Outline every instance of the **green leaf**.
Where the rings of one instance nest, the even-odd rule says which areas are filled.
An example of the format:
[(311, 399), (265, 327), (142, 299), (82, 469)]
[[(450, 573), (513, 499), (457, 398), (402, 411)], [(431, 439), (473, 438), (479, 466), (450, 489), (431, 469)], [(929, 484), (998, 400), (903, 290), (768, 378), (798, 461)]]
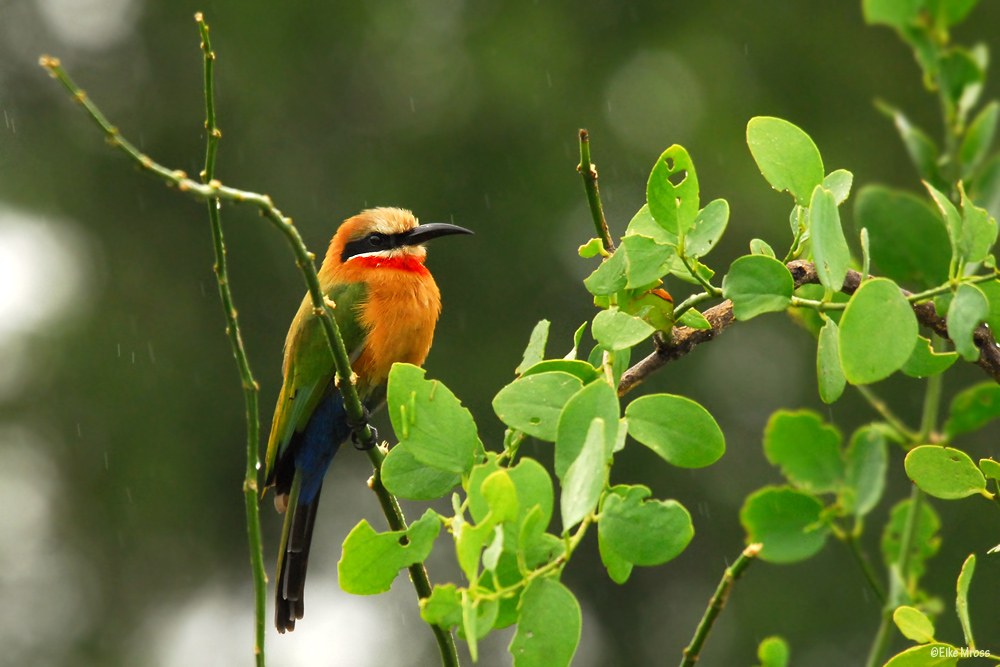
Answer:
[(592, 327), (592, 335), (605, 350), (614, 351), (632, 347), (649, 337), (656, 330), (651, 325), (639, 318), (627, 314), (617, 309), (612, 309), (599, 312), (595, 318)]
[[(512, 587), (523, 580), (517, 561), (517, 557), (514, 553), (505, 550), (501, 554), (497, 566), (493, 571), (501, 587)], [(516, 590), (512, 595), (503, 597), (499, 601), (497, 616), (493, 624), (493, 629), (501, 629), (509, 626), (517, 622), (517, 608), (520, 601), (520, 590)], [(480, 580), (480, 585), (494, 591), (494, 582), (485, 577)]]
[[(940, 528), (940, 519), (927, 501), (920, 504), (920, 516), (917, 522), (911, 547), (909, 563), (909, 577), (911, 581), (919, 581), (923, 574), (925, 561), (937, 553), (942, 540), (937, 534)], [(890, 512), (890, 518), (885, 527), (881, 544), (884, 561), (889, 568), (898, 563), (901, 547), (901, 540), (905, 527), (910, 501), (909, 499), (898, 502)]]
[[(701, 285), (703, 281), (710, 281), (714, 275), (714, 271), (705, 265), (695, 260), (689, 260), (689, 263), (693, 265), (690, 269), (677, 257), (671, 262), (670, 274), (684, 281), (692, 284)], [(699, 278), (695, 278), (692, 274), (691, 270), (692, 268)]]
[(584, 387), (567, 402), (560, 417), (557, 432), (554, 467), (559, 480), (564, 480), (566, 473), (583, 449), (592, 420), (599, 417), (604, 421), (604, 442), (606, 455), (610, 457), (617, 435), (620, 409), (617, 393), (607, 382), (594, 382)]
[(771, 258), (775, 258), (775, 254), (771, 246), (761, 239), (751, 239), (750, 245), (751, 255), (763, 255)]
[(944, 18), (948, 25), (954, 25), (964, 20), (968, 13), (978, 4), (979, 0), (946, 0), (943, 4)]
[(551, 442), (555, 441), (559, 417), (567, 401), (582, 388), (583, 384), (579, 378), (566, 372), (554, 371), (524, 376), (503, 388), (495, 397), (492, 404), (497, 415), (506, 425), (524, 432), (534, 437)]
[(835, 402), (843, 393), (846, 383), (846, 379), (841, 365), (839, 353), (839, 328), (832, 318), (827, 320), (819, 334), (817, 353), (817, 375), (821, 400), (829, 404)]
[(1000, 332), (1000, 281), (991, 281), (979, 283), (976, 285), (987, 298), (990, 312), (986, 322), (993, 333), (995, 338)]
[(990, 158), (971, 182), (969, 194), (975, 202), (990, 211), (994, 217), (1000, 216), (1000, 152)]
[(625, 412), (629, 433), (638, 441), (651, 449), (671, 464), (684, 468), (699, 468), (712, 464), (725, 453), (725, 441), (723, 433), (710, 413), (697, 403), (685, 397), (666, 394), (654, 394), (641, 397), (631, 402)]
[(985, 477), (988, 479), (1000, 480), (1000, 464), (991, 458), (989, 459), (980, 459), (979, 466)]
[(997, 223), (985, 209), (977, 207), (967, 197), (963, 185), (959, 183), (962, 207), (962, 235), (959, 247), (963, 259), (968, 262), (979, 262), (985, 260), (997, 238), (998, 230)]
[(789, 563), (807, 559), (816, 554), (823, 546), (829, 530), (826, 526), (819, 523), (823, 505), (816, 497), (790, 488), (768, 486), (755, 492), (746, 498), (740, 513), (740, 520), (748, 536), (748, 543), (760, 542), (764, 545), (758, 557), (766, 561), (776, 563)]
[(915, 21), (925, 4), (925, 0), (863, 0), (862, 4), (865, 21), (870, 24), (884, 24), (899, 29), (908, 27)]
[(798, 488), (809, 493), (835, 492), (844, 477), (844, 465), (840, 452), (841, 435), (834, 426), (824, 423), (821, 417), (812, 411), (802, 410), (794, 412), (779, 409), (770, 418), (764, 432), (764, 452), (771, 465), (780, 466), (783, 474)]
[(957, 360), (959, 355), (955, 352), (939, 353), (935, 352), (929, 339), (919, 336), (918, 341), (910, 357), (901, 369), (903, 373), (911, 377), (920, 378), (939, 374), (948, 368)]
[(791, 303), (791, 299), (794, 289), (794, 280), (787, 268), (778, 260), (759, 255), (742, 256), (732, 263), (729, 273), (724, 277), (722, 286), (723, 296), (733, 301), (733, 312), (737, 319), (746, 321), (762, 313), (784, 311)]
[(599, 533), (603, 535), (606, 545), (623, 559), (636, 565), (649, 566), (662, 564), (678, 556), (690, 542), (694, 534), (690, 515), (682, 505), (672, 500), (644, 500), (650, 496), (650, 490), (642, 485), (629, 487), (624, 497), (617, 493), (607, 494), (602, 507), (599, 524)]
[[(620, 252), (620, 248), (602, 263), (594, 272), (584, 280), (584, 285), (592, 294), (600, 296), (610, 296), (625, 288), (627, 281), (626, 271), (627, 265), (626, 252)], [(542, 360), (539, 358), (536, 362)]]
[(966, 361), (974, 362), (979, 358), (980, 352), (974, 341), (973, 335), (975, 328), (989, 316), (989, 304), (985, 295), (974, 285), (966, 283), (960, 285), (948, 310), (947, 321), (947, 327), (949, 336), (955, 345), (956, 351), (964, 357)]
[(952, 249), (952, 254), (953, 258), (958, 258), (961, 254), (962, 232), (962, 219), (958, 210), (946, 195), (937, 190), (934, 186), (925, 181), (924, 184), (928, 190), (938, 207), (948, 233)]
[(605, 422), (597, 416), (590, 424), (581, 452), (569, 467), (564, 477), (560, 503), (563, 531), (568, 531), (587, 516), (597, 505), (605, 484), (608, 456), (606, 452), (604, 438)]
[(850, 261), (850, 252), (842, 228), (836, 200), (834, 194), (818, 185), (813, 191), (810, 206), (809, 228), (810, 238), (818, 276), (822, 285), (833, 292), (841, 291)]
[(903, 635), (908, 638), (919, 643), (928, 643), (934, 641), (934, 627), (931, 621), (921, 612), (915, 608), (907, 606), (899, 606), (893, 613), (893, 620)]
[(563, 359), (563, 361), (576, 361), (578, 350), (583, 334), (587, 327), (587, 322), (584, 322), (576, 331), (573, 338), (574, 342), (571, 350)]
[[(405, 531), (396, 531), (378, 534), (364, 519), (349, 533), (343, 545), (343, 553), (338, 565), (338, 578), (341, 589), (348, 593), (360, 595), (378, 594), (389, 590), (400, 569), (424, 561), (430, 553), (441, 526), (439, 515), (429, 508), (420, 520), (415, 522)], [(401, 539), (406, 536), (407, 544), (401, 544)]]
[(998, 119), (1000, 115), (1000, 103), (992, 101), (983, 108), (969, 126), (963, 139), (959, 153), (959, 157), (963, 166), (963, 174), (968, 177), (986, 157), (993, 142)]
[(659, 157), (650, 174), (647, 185), (647, 200), (650, 213), (657, 223), (670, 233), (679, 237), (685, 235), (693, 224), (700, 208), (698, 179), (691, 158), (684, 148), (675, 144), (669, 148)]
[[(628, 580), (634, 565), (628, 561), (614, 551), (599, 523), (598, 528), (598, 539), (599, 551), (602, 561), (608, 572), (609, 576), (615, 583), (623, 584)], [(627, 496), (630, 486), (624, 485), (617, 485), (608, 490), (602, 497), (599, 507), (599, 511), (603, 511), (603, 505), (611, 495), (617, 495), (623, 499)]]
[(381, 467), (381, 479), (387, 490), (394, 495), (409, 500), (431, 500), (445, 496), (456, 486), (461, 483), (461, 474), (440, 470), (420, 462), (411, 452), (408, 445), (400, 443), (390, 450)]
[(548, 336), (550, 324), (548, 320), (543, 319), (537, 323), (531, 333), (528, 344), (525, 350), (522, 361), (516, 369), (515, 372), (519, 374), (525, 370), (538, 363), (544, 359), (544, 354)]
[(693, 258), (702, 257), (710, 252), (726, 229), (730, 212), (728, 202), (723, 199), (716, 199), (705, 206), (698, 214), (693, 224), (693, 228), (687, 232), (684, 242), (684, 255)]
[(475, 463), (477, 452), (483, 449), (471, 413), (463, 406), (449, 389), (437, 380), (425, 380), (425, 370), (409, 364), (395, 363), (389, 373), (387, 398), (392, 426), (400, 444), (407, 445), (408, 452), (420, 462), (442, 471), (457, 473), (467, 473)]
[(973, 386), (957, 394), (952, 401), (950, 408), (950, 415), (945, 427), (945, 433), (950, 439), (960, 434), (977, 430), (993, 419), (1000, 417), (1000, 386), (994, 382), (985, 382)]
[(666, 245), (676, 245), (678, 241), (677, 235), (669, 232), (655, 220), (649, 210), (649, 205), (645, 204), (635, 215), (630, 222), (626, 231), (626, 236), (636, 234), (646, 236), (653, 239), (658, 243)]
[(579, 603), (569, 590), (553, 578), (536, 578), (531, 581), (522, 593), (519, 608), (519, 618), (516, 631), (508, 650), (512, 654), (514, 667), (565, 667), (569, 665), (575, 652), (581, 636), (582, 618)]
[(578, 248), (578, 254), (583, 258), (590, 258), (599, 255), (608, 256), (608, 252), (604, 249), (602, 240), (598, 238), (591, 238), (586, 244), (582, 245)]
[(458, 633), (459, 637), (465, 639), (468, 643), (471, 656), (474, 662), (478, 659), (478, 640), (486, 636), (492, 628), (498, 612), (498, 604), (496, 600), (478, 598), (474, 598), (469, 594), (465, 594), (462, 600), (463, 621)]
[(427, 623), (448, 629), (462, 622), (462, 605), (460, 597), (454, 584), (435, 585), (430, 597), (419, 600), (421, 618)]
[(560, 372), (567, 373), (576, 377), (584, 384), (586, 384), (602, 377), (601, 373), (592, 365), (585, 361), (564, 359), (562, 360), (546, 360), (534, 365), (523, 372), (520, 376), (523, 378), (544, 373), (555, 372)]
[(824, 170), (820, 153), (812, 139), (801, 129), (785, 120), (771, 117), (755, 117), (750, 120), (747, 127), (747, 143), (761, 172), (776, 191), (788, 190), (800, 205), (807, 206), (814, 188), (823, 182)]
[(902, 367), (910, 357), (918, 339), (918, 323), (910, 305), (896, 284), (890, 280), (882, 278), (866, 280), (851, 298), (841, 318), (839, 329), (839, 347), (841, 362), (847, 380), (853, 384), (869, 384), (883, 379)]
[(761, 663), (760, 667), (787, 667), (790, 655), (790, 651), (786, 642), (781, 637), (775, 636), (764, 639), (759, 645), (757, 655)]
[(670, 263), (677, 253), (674, 246), (661, 244), (649, 237), (636, 234), (623, 237), (621, 244), (615, 253), (623, 252), (626, 256), (625, 271), (627, 281), (625, 287), (629, 289), (634, 289), (646, 286), (657, 281), (668, 272)]
[(867, 228), (871, 238), (871, 259), (884, 275), (898, 282), (916, 284), (922, 288), (931, 288), (947, 281), (951, 255), (948, 235), (936, 211), (919, 198), (908, 193), (879, 186), (867, 186), (862, 188), (855, 202), (854, 216), (856, 229)]
[(949, 644), (937, 643), (933, 644), (926, 644), (910, 648), (894, 656), (883, 667), (954, 667), (958, 662), (959, 651)]
[(877, 108), (892, 119), (912, 162), (917, 170), (919, 177), (932, 183), (937, 187), (942, 188), (948, 186), (941, 174), (938, 162), (939, 154), (938, 148), (927, 134), (920, 128), (912, 124), (905, 114), (894, 107), (883, 102), (878, 101)]
[(712, 328), (711, 324), (703, 314), (691, 307), (683, 313), (677, 321), (678, 324), (699, 330), (708, 330)]
[(983, 70), (974, 54), (959, 47), (952, 47), (939, 59), (939, 79), (949, 105), (960, 120), (964, 123), (964, 115), (975, 102), (980, 94), (985, 75)]
[(922, 490), (932, 496), (943, 499), (957, 499), (985, 491), (986, 481), (982, 473), (968, 455), (957, 449), (932, 445), (924, 445), (911, 450), (907, 455), (905, 461), (905, 469), (908, 476)]
[(839, 169), (832, 172), (825, 177), (822, 184), (824, 189), (832, 192), (838, 206), (844, 202), (848, 197), (853, 183), (853, 174), (845, 169)]
[(975, 554), (970, 554), (963, 565), (957, 583), (957, 588), (956, 611), (963, 629), (966, 647), (974, 647), (975, 643), (971, 627), (968, 606), (968, 594), (975, 568), (976, 562), (976, 558)]
[(874, 426), (866, 426), (858, 429), (853, 435), (846, 453), (845, 484), (852, 491), (853, 499), (852, 507), (854, 515), (862, 517), (876, 507), (884, 491), (886, 473), (888, 466), (888, 458), (887, 447), (884, 435)]

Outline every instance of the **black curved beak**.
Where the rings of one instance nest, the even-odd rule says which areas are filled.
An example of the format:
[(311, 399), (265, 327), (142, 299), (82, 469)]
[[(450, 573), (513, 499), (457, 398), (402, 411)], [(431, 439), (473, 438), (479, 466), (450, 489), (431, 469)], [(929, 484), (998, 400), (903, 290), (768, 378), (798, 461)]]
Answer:
[(431, 223), (427, 224), (422, 224), (400, 235), (400, 245), (418, 245), (439, 237), (458, 234), (475, 234), (472, 231), (455, 225), (444, 223)]

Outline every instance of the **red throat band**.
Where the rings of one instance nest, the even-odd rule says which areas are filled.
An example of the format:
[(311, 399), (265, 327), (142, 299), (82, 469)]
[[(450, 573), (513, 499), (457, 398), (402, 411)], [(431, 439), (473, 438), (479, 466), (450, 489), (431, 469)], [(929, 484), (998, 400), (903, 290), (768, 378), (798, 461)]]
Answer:
[(394, 269), (424, 276), (430, 276), (429, 270), (424, 266), (422, 258), (415, 257), (407, 254), (408, 255), (386, 257), (377, 255), (361, 256), (356, 256), (349, 259), (348, 262), (358, 265), (373, 269)]

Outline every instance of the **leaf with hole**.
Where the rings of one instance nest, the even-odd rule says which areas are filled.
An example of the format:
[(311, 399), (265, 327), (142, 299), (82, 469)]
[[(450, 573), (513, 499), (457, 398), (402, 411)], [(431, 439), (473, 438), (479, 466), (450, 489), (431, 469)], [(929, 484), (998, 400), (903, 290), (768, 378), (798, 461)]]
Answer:
[(441, 526), (439, 515), (429, 508), (421, 519), (417, 520), (405, 531), (378, 533), (364, 519), (352, 530), (343, 543), (343, 553), (338, 565), (338, 578), (341, 589), (349, 594), (368, 595), (382, 593), (389, 590), (400, 569), (424, 561), (430, 553)]
[(930, 340), (919, 335), (917, 343), (910, 357), (900, 370), (909, 377), (921, 378), (938, 374), (949, 368), (959, 357), (957, 352), (938, 353), (934, 351)]
[(521, 377), (502, 389), (493, 400), (493, 407), (498, 417), (507, 425), (537, 438), (551, 442), (555, 442), (559, 417), (567, 401), (584, 386), (577, 376), (562, 371), (552, 371)]
[(932, 445), (924, 445), (911, 450), (907, 455), (905, 461), (905, 469), (908, 476), (922, 490), (932, 496), (943, 499), (957, 499), (985, 492), (986, 481), (982, 473), (968, 455), (957, 449)]
[(669, 148), (659, 157), (650, 174), (647, 185), (647, 201), (651, 215), (666, 231), (678, 237), (686, 235), (693, 224), (700, 208), (698, 179), (690, 156), (684, 148), (675, 144)]

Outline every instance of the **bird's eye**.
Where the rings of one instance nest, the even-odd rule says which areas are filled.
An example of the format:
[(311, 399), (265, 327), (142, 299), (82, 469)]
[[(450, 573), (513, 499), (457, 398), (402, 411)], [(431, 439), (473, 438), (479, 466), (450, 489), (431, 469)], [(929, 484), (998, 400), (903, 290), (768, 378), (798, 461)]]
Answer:
[(384, 243), (385, 239), (382, 235), (377, 233), (372, 233), (368, 238), (369, 243), (374, 247), (381, 247)]

